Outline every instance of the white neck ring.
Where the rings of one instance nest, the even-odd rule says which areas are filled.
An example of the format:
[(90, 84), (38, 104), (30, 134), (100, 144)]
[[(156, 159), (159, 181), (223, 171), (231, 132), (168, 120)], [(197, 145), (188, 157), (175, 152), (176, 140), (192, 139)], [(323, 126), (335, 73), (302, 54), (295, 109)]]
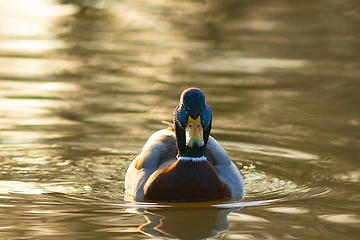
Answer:
[(184, 161), (189, 161), (198, 162), (207, 161), (207, 158), (205, 156), (199, 157), (187, 157), (181, 156), (176, 158), (179, 160)]

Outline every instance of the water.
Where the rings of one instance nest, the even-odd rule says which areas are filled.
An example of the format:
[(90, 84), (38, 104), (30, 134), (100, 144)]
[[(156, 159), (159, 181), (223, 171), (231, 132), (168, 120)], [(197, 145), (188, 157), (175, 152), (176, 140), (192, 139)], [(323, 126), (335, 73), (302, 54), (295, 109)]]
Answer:
[[(360, 231), (360, 166), (359, 162), (360, 130), (359, 92), (360, 66), (360, 6), (358, 1), (297, 1), (271, 0), (264, 2), (242, 1), (197, 1), (33, 0), (2, 0), (0, 7), (0, 239), (147, 239), (172, 238), (195, 239), (208, 238), (231, 239), (358, 239)], [(154, 131), (163, 128), (162, 120), (171, 121), (174, 107), (178, 104), (180, 93), (189, 86), (197, 86), (204, 90), (214, 115), (212, 135), (224, 146), (244, 177), (247, 194), (243, 202), (152, 205), (124, 202), (124, 178), (127, 167)]]

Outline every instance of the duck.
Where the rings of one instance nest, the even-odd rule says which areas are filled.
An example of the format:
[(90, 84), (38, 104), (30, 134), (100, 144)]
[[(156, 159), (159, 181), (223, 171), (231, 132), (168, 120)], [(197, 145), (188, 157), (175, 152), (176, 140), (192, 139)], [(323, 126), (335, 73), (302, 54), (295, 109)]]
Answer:
[(212, 124), (212, 112), (210, 107), (206, 104), (205, 93), (199, 88), (192, 87), (184, 90), (181, 95), (179, 105), (175, 107), (173, 119), (173, 123), (165, 129), (159, 130), (151, 135), (142, 149), (140, 154), (129, 165), (125, 178), (125, 195), (137, 201), (160, 202), (183, 202), (214, 201), (226, 199), (242, 199), (245, 193), (243, 179), (239, 170), (231, 160), (225, 149), (210, 135)]

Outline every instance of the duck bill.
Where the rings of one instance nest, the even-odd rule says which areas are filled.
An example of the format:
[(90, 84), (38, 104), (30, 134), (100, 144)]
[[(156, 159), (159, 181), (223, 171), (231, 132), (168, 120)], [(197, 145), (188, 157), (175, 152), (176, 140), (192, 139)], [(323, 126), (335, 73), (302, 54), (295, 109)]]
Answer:
[(203, 128), (202, 127), (200, 115), (196, 120), (193, 119), (189, 116), (187, 125), (185, 130), (186, 136), (186, 146), (193, 148), (197, 147), (201, 147), (204, 146)]

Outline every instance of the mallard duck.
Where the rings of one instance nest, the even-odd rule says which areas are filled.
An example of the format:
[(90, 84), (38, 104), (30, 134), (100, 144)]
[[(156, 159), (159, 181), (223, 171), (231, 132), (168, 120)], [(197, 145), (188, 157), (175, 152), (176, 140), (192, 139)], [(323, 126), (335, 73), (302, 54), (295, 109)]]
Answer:
[(212, 111), (205, 101), (205, 95), (203, 91), (197, 88), (188, 88), (181, 93), (180, 103), (174, 110), (173, 126), (156, 132), (147, 141), (141, 152), (132, 162), (127, 171), (125, 181), (126, 194), (138, 200), (149, 201), (204, 201), (226, 199), (241, 199), (244, 195), (244, 185), (242, 177), (238, 169), (230, 159), (226, 151), (221, 146), (210, 134), (212, 122)]

